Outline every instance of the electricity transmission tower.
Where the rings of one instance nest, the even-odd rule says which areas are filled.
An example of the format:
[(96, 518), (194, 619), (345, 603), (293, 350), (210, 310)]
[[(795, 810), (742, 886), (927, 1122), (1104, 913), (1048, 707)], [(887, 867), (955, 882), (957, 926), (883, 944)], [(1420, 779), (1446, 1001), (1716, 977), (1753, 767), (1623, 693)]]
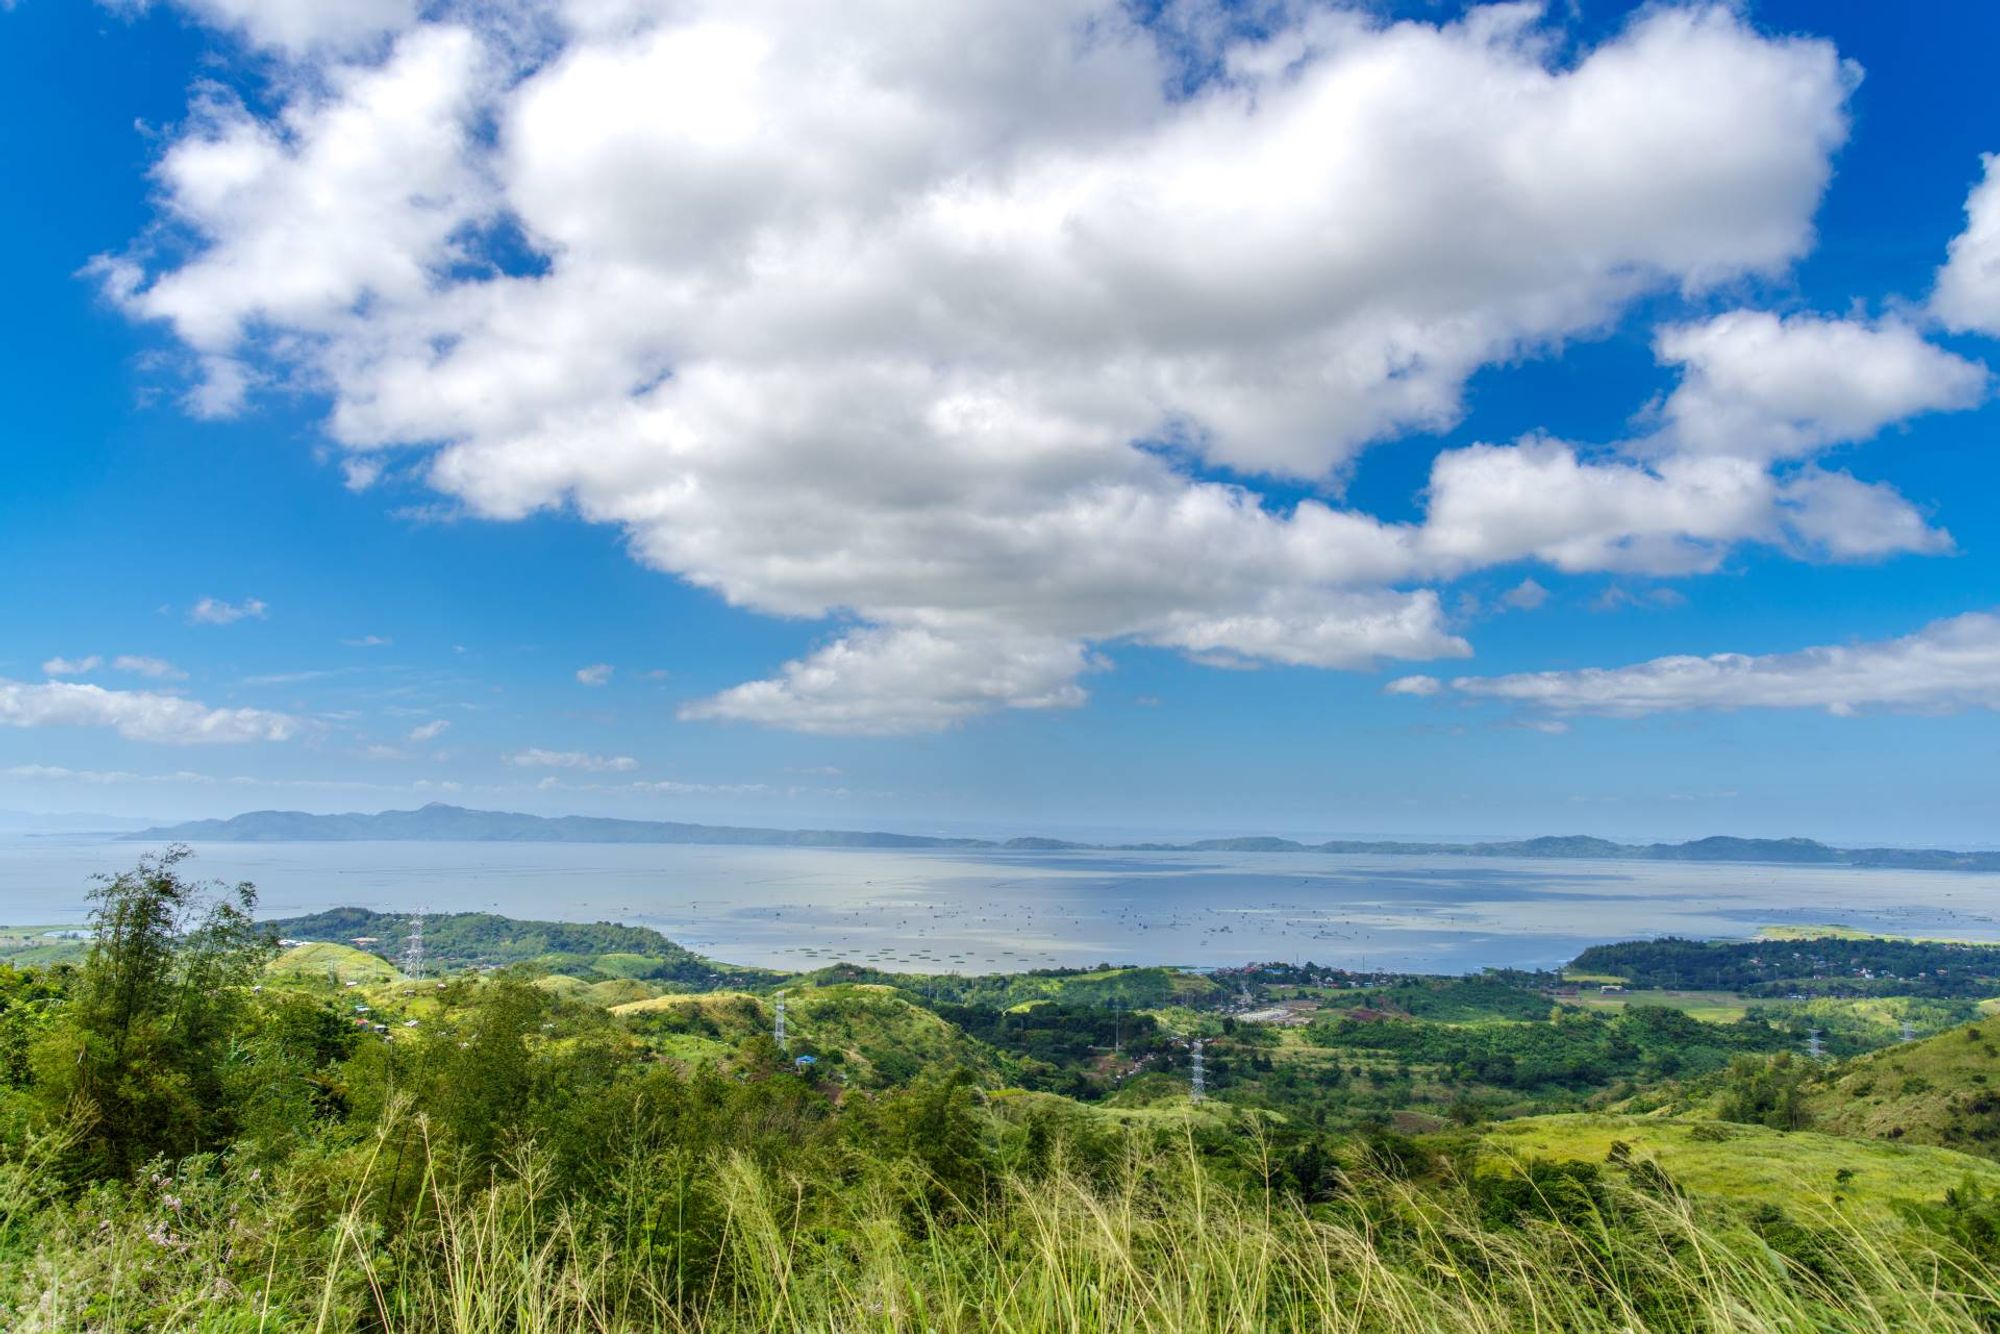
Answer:
[(402, 970), (407, 977), (421, 980), (425, 964), (425, 948), (423, 936), (424, 920), (423, 912), (421, 908), (411, 917), (402, 956)]
[(774, 1039), (781, 1051), (788, 1051), (788, 1040), (786, 1026), (786, 1014), (785, 993), (781, 991), (776, 994), (775, 1005)]
[(1197, 1037), (1192, 1043), (1191, 1082), (1191, 1101), (1196, 1102), (1204, 1101), (1205, 1095), (1205, 1076), (1203, 1040)]
[(1809, 1031), (1807, 1051), (1809, 1056), (1815, 1060), (1823, 1059), (1824, 1049), (1819, 1028), (1814, 1028)]

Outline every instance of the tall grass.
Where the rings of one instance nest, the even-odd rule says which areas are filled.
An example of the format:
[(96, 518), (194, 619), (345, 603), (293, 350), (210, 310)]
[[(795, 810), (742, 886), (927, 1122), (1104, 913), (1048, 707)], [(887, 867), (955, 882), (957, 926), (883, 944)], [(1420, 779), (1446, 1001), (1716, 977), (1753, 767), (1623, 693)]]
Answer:
[(1799, 1221), (1784, 1253), (1747, 1224), (1639, 1175), (1585, 1194), (1546, 1195), (1526, 1164), (1497, 1165), (1520, 1175), (1528, 1208), (1504, 1224), (1482, 1212), (1481, 1196), (1462, 1179), (1411, 1183), (1376, 1169), (1352, 1172), (1335, 1202), (1308, 1207), (1280, 1192), (1223, 1182), (1190, 1143), (1138, 1154), (1095, 1176), (1062, 1158), (1035, 1175), (1001, 1175), (979, 1199), (957, 1199), (906, 1163), (829, 1184), (726, 1150), (695, 1166), (710, 1222), (700, 1245), (653, 1245), (611, 1200), (562, 1196), (532, 1149), (474, 1182), (415, 1125), (417, 1187), (394, 1215), (383, 1212), (397, 1142), (386, 1132), (361, 1151), (343, 1194), (314, 1200), (326, 1181), (303, 1169), (276, 1183), (229, 1164), (198, 1160), (129, 1188), (98, 1188), (71, 1205), (35, 1197), (30, 1179), (0, 1178), (0, 1326), (17, 1330), (382, 1331), (389, 1334), (600, 1334), (618, 1331), (1279, 1331), (1477, 1332), (1530, 1330), (1941, 1331), (1992, 1329), (2000, 1298), (1995, 1277), (1919, 1228), (1827, 1212)]

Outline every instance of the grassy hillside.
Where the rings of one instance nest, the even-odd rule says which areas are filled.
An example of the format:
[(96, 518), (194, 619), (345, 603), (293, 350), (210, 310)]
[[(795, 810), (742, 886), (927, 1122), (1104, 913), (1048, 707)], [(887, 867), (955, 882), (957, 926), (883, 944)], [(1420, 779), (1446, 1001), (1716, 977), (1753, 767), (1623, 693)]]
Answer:
[(37, 926), (0, 927), (0, 963), (8, 963), (20, 967), (45, 967), (57, 964), (80, 962), (89, 951), (90, 941), (73, 935), (77, 927)]
[(1484, 1143), (1506, 1153), (1601, 1164), (1654, 1162), (1680, 1187), (1724, 1202), (1779, 1205), (1796, 1214), (1864, 1214), (1880, 1220), (1891, 1217), (1897, 1202), (1933, 1201), (1971, 1181), (1987, 1191), (2000, 1190), (2000, 1165), (1948, 1149), (1692, 1119), (1594, 1114), (1572, 1114), (1519, 1119), (1489, 1128)]
[(343, 985), (351, 982), (370, 985), (394, 982), (402, 977), (398, 970), (378, 955), (347, 945), (325, 942), (306, 942), (285, 950), (266, 966), (272, 976), (297, 980), (316, 981), (330, 978)]
[[(884, 985), (841, 984), (787, 989), (788, 1056), (813, 1056), (820, 1076), (839, 1079), (855, 1087), (880, 1087), (908, 1081), (926, 1070), (965, 1069), (987, 1079), (998, 1077), (1006, 1063), (992, 1048), (967, 1036), (962, 1030)], [(717, 991), (701, 995), (670, 995), (614, 1006), (611, 1011), (679, 1060), (714, 1060), (773, 1030), (775, 998)]]
[(1898, 1045), (1848, 1061), (1807, 1090), (1806, 1106), (1814, 1126), (1834, 1133), (1923, 1145), (1940, 1145), (1993, 1157), (2000, 1156), (2000, 1021), (1963, 1026), (1919, 1041)]
[(1222, 988), (1205, 975), (1170, 967), (1126, 967), (1079, 970), (1048, 970), (984, 975), (900, 973), (843, 963), (800, 975), (798, 981), (813, 985), (861, 983), (896, 987), (929, 1000), (1001, 1010), (1047, 1000), (1069, 1006), (1133, 1009), (1214, 1002), (1225, 994)]
[[(698, 987), (741, 985), (777, 977), (762, 970), (732, 967), (707, 960), (651, 929), (605, 922), (589, 923), (523, 920), (482, 913), (449, 913), (424, 917), (423, 935), (428, 967), (440, 973), (475, 967), (527, 965), (596, 981), (609, 977), (634, 978)], [(414, 918), (408, 914), (392, 914), (348, 907), (268, 923), (281, 937), (354, 945), (389, 961), (402, 960)]]

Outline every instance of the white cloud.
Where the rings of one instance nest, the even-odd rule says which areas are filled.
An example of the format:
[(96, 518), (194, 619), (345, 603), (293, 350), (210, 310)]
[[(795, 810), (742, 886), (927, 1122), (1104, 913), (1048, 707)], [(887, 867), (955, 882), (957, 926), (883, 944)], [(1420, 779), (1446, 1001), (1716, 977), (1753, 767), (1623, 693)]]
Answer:
[(1683, 380), (1663, 407), (1667, 439), (1675, 449), (1743, 458), (1782, 459), (1808, 455), (1833, 443), (1867, 440), (1891, 424), (1928, 412), (1972, 408), (1986, 396), (1987, 369), (1935, 347), (1909, 326), (1893, 321), (1873, 323), (1809, 316), (1780, 317), (1764, 311), (1737, 310), (1705, 322), (1662, 329), (1655, 344), (1662, 363), (1684, 367)]
[(96, 670), (103, 661), (97, 654), (77, 658), (53, 657), (42, 663), (42, 670), (45, 675), (52, 677), (76, 676), (88, 674)]
[(1522, 582), (1503, 593), (1500, 598), (1501, 605), (1513, 610), (1534, 611), (1545, 605), (1549, 597), (1549, 590), (1532, 578), (1526, 578)]
[(616, 669), (608, 664), (599, 663), (580, 668), (575, 673), (575, 678), (580, 684), (591, 687), (600, 687), (608, 684)]
[(1467, 569), (1531, 558), (1568, 572), (1600, 571), (1693, 572), (1714, 568), (1735, 542), (1778, 537), (1778, 482), (1757, 462), (1724, 456), (1674, 455), (1650, 464), (1626, 458), (1586, 458), (1573, 444), (1532, 438), (1511, 446), (1479, 445), (1440, 454), (1432, 466), (1428, 518), (1421, 536), (1425, 551), (1436, 561)]
[(158, 680), (172, 680), (185, 679), (187, 673), (174, 666), (171, 662), (157, 657), (142, 655), (120, 654), (112, 660), (112, 667), (118, 671), (143, 676)]
[(254, 324), (320, 335), (352, 327), (357, 301), (414, 301), (430, 290), (430, 267), (457, 257), (451, 234), (481, 213), (476, 176), (462, 159), (481, 54), (479, 42), (462, 28), (426, 27), (404, 37), (381, 66), (336, 66), (296, 97), (274, 121), (263, 121), (212, 85), (205, 85), (191, 119), (154, 171), (165, 199), (168, 221), (206, 243), (198, 261), (147, 275), (141, 256), (98, 261), (108, 291), (135, 315), (169, 322), (199, 358), (211, 385), (202, 405), (214, 413), (232, 410), (249, 386), (243, 337)]
[(233, 743), (287, 740), (301, 729), (297, 720), (282, 713), (250, 708), (211, 708), (196, 701), (146, 691), (119, 691), (78, 683), (54, 682), (38, 685), (0, 680), (0, 725), (20, 727), (68, 726), (107, 727), (132, 740), (173, 743)]
[(239, 603), (232, 603), (211, 597), (203, 597), (189, 610), (188, 619), (193, 624), (228, 625), (244, 619), (266, 619), (268, 612), (268, 605), (257, 598), (248, 598)]
[(367, 648), (372, 647), (383, 647), (391, 644), (392, 640), (386, 637), (370, 634), (356, 638), (342, 639), (342, 644), (349, 647)]
[(1807, 468), (1783, 484), (1778, 493), (1779, 512), (1788, 539), (1807, 554), (1838, 560), (1867, 560), (1905, 552), (1936, 554), (1952, 551), (1955, 543), (1948, 533), (1931, 527), (1922, 513), (1888, 483), (1864, 483), (1848, 474)]
[(603, 756), (580, 752), (561, 752), (538, 748), (530, 748), (505, 756), (506, 763), (520, 767), (536, 767), (569, 769), (593, 772), (627, 772), (638, 768), (637, 760), (628, 756)]
[(1442, 691), (1443, 683), (1436, 677), (1425, 675), (1410, 675), (1391, 680), (1383, 687), (1384, 693), (1417, 697), (1427, 697), (1436, 695)]
[(1870, 708), (1944, 712), (1976, 707), (2000, 708), (2000, 615), (1970, 613), (1935, 622), (1904, 638), (1757, 656), (1728, 653), (1705, 656), (1673, 655), (1621, 668), (1542, 672), (1490, 677), (1459, 677), (1449, 684), (1455, 693), (1518, 703), (1557, 713), (1636, 717), (1664, 712), (1758, 708), (1817, 708), (1843, 715)]
[[(1686, 369), (1658, 436), (1599, 452), (1541, 439), (1448, 452), (1436, 461), (1425, 522), (1394, 525), (1314, 499), (1282, 507), (1187, 465), (1326, 479), (1372, 440), (1453, 423), (1471, 373), (1605, 328), (1639, 297), (1778, 273), (1806, 250), (1855, 77), (1825, 42), (1763, 36), (1726, 7), (1653, 7), (1594, 49), (1508, 5), (1440, 25), (1300, 8), (1263, 38), (1200, 51), (1224, 73), (1181, 96), (1175, 56), (1113, 0), (938, 5), (891, 0), (820, 9), (763, 0), (699, 0), (669, 9), (577, 0), (537, 65), (485, 18), (411, 25), (378, 60), (317, 60), (275, 116), (208, 100), (159, 165), (165, 212), (192, 244), (102, 261), (106, 289), (137, 317), (166, 321), (215, 378), (205, 401), (225, 408), (258, 383), (307, 384), (332, 396), (331, 432), (366, 474), (390, 448), (429, 449), (428, 478), (466, 512), (504, 519), (558, 507), (624, 529), (638, 558), (758, 613), (839, 618), (858, 627), (774, 674), (687, 706), (684, 715), (842, 732), (944, 727), (990, 709), (1073, 706), (1103, 644), (1164, 645), (1203, 661), (1347, 667), (1466, 654), (1425, 582), (1520, 558), (1571, 570), (1703, 571), (1744, 541), (1835, 559), (1937, 549), (1946, 541), (1895, 493), (1797, 461), (1919, 410), (1960, 405), (1984, 375), (1893, 325), (1748, 315), (1663, 332), (1661, 356)], [(1863, 352), (1883, 364), (1851, 381), (1825, 375), (1827, 360)], [(1227, 31), (1219, 9), (1185, 8), (1190, 31)]]
[(1439, 454), (1432, 466), (1427, 517), (1415, 543), (1442, 570), (1531, 558), (1570, 572), (1694, 573), (1714, 569), (1737, 543), (1765, 543), (1811, 559), (1852, 560), (1951, 550), (1951, 539), (1892, 488), (1809, 462), (1831, 446), (1869, 439), (1893, 423), (1927, 412), (1969, 409), (1985, 399), (1989, 378), (1986, 368), (1935, 348), (1905, 325), (1740, 310), (1660, 331), (1655, 348), (1662, 363), (1682, 367), (1682, 381), (1661, 407), (1659, 429), (1608, 450), (1587, 451), (1567, 442), (1533, 437), (1508, 446), (1483, 444)]
[(432, 720), (412, 728), (406, 736), (409, 741), (415, 743), (425, 743), (435, 740), (450, 728), (451, 724), (448, 720)]
[(999, 707), (1023, 709), (1074, 708), (1086, 697), (1074, 679), (1092, 665), (1086, 647), (1075, 640), (1002, 638), (986, 641), (963, 633), (946, 635), (919, 629), (854, 631), (800, 660), (787, 663), (777, 678), (747, 683), (682, 707), (681, 717), (773, 724), (816, 733), (892, 734), (941, 728)]
[(1929, 310), (1950, 329), (2000, 336), (2000, 155), (1983, 155), (1984, 176), (1969, 194), (1966, 206), (1967, 227), (1949, 243), (1947, 263), (1938, 271)]
[[(418, 0), (174, 0), (195, 17), (214, 26), (236, 31), (253, 44), (298, 52), (321, 48), (350, 48), (377, 39), (412, 22), (418, 14)], [(144, 10), (151, 0), (104, 0), (113, 9)]]

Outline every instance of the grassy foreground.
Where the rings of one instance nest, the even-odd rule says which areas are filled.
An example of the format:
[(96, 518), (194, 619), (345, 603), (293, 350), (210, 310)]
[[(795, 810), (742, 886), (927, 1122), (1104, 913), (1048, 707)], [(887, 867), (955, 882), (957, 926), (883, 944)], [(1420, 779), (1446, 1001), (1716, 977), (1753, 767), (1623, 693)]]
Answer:
[[(857, 1330), (1990, 1330), (2000, 1305), (1992, 1274), (1962, 1249), (1904, 1226), (1832, 1219), (1812, 1229), (1729, 1220), (1669, 1186), (1588, 1182), (1531, 1160), (1488, 1165), (1488, 1190), (1449, 1180), (1401, 1181), (1376, 1168), (1340, 1177), (1339, 1200), (1321, 1205), (1223, 1180), (1189, 1138), (1127, 1156), (1107, 1177), (1054, 1157), (1041, 1172), (999, 1174), (975, 1201), (955, 1198), (922, 1170), (884, 1162), (835, 1193), (740, 1148), (685, 1162), (670, 1150), (595, 1202), (564, 1193), (548, 1158), (522, 1147), (480, 1184), (465, 1182), (416, 1120), (421, 1194), (393, 1221), (382, 1209), (401, 1139), (386, 1124), (346, 1196), (326, 1198), (306, 1164), (269, 1177), (209, 1158), (54, 1207), (17, 1163), (0, 1180), (8, 1248), (3, 1295), (13, 1330), (276, 1329), (420, 1331)], [(699, 1243), (666, 1221), (707, 1218)]]
[[(1332, 1129), (1270, 1108), (1189, 1102), (1179, 1078), (1147, 1068), (1101, 1103), (997, 1086), (1012, 1064), (971, 1034), (1033, 1029), (1044, 1010), (919, 1009), (884, 986), (846, 982), (793, 992), (794, 1017), (819, 1036), (821, 1060), (807, 1065), (767, 1037), (764, 999), (736, 989), (624, 999), (674, 979), (614, 976), (556, 984), (507, 971), (414, 981), (331, 946), (282, 956), (254, 920), (247, 886), (218, 898), (180, 879), (171, 854), (103, 886), (89, 951), (78, 966), (0, 970), (0, 1328), (37, 1334), (166, 1330), (405, 1334), (609, 1334), (628, 1331), (1963, 1331), (2000, 1329), (2000, 1166), (1953, 1152), (1687, 1118), (1547, 1115), (1410, 1137), (1377, 1122)], [(1639, 1011), (1611, 1023), (1579, 1014), (1540, 1022), (1579, 1059), (1638, 1057), (1716, 1038), (1716, 1029), (1668, 1011)], [(1457, 1025), (1474, 985), (1450, 983), (1407, 998), (1451, 1016), (1435, 1030), (1345, 1019), (1316, 1021), (1310, 1036), (1359, 1025), (1373, 1042), (1439, 1042), (1473, 1063), (1530, 1020)], [(1813, 1077), (1750, 1046), (1745, 1077), (1724, 1087), (1743, 1115), (1791, 1115)], [(1124, 1041), (1166, 1042), (1131, 1015), (1111, 1022)], [(1085, 1060), (1135, 1064), (1134, 1054), (1087, 1042)], [(1960, 1029), (1947, 1056), (1986, 1048)]]

